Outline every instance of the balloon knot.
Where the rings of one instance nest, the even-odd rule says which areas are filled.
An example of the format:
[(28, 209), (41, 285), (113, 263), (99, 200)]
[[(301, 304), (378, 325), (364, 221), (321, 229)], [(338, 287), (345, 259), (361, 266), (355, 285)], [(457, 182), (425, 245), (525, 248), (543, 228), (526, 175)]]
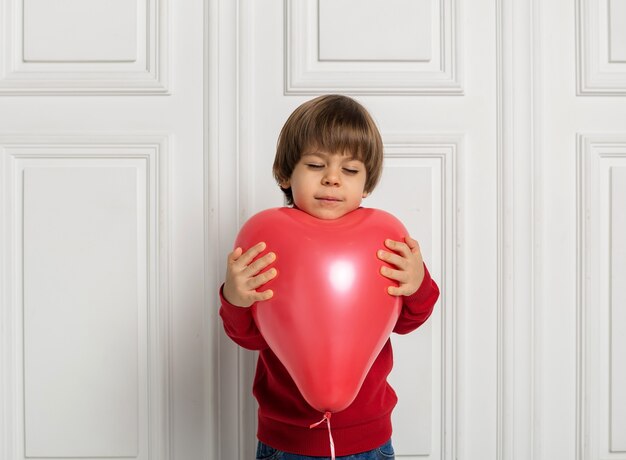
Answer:
[(330, 421), (332, 415), (330, 411), (326, 411), (323, 418), (320, 421), (310, 425), (310, 429), (314, 428), (323, 423), (326, 422), (328, 431), (330, 447), (331, 455), (331, 460), (335, 460), (335, 449), (333, 437), (332, 437)]

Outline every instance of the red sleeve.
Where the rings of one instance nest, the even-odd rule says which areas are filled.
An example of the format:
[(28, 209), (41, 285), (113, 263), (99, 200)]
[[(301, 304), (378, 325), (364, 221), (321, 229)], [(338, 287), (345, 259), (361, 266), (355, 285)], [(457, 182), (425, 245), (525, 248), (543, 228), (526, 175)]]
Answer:
[(223, 285), (220, 289), (220, 294), (221, 306), (219, 312), (222, 319), (225, 332), (233, 341), (244, 348), (251, 350), (262, 350), (268, 348), (267, 344), (256, 325), (253, 318), (251, 308), (247, 307), (239, 307), (231, 304), (223, 297)]
[(394, 328), (394, 332), (401, 334), (406, 334), (416, 329), (420, 326), (428, 319), (439, 296), (439, 288), (432, 278), (424, 263), (424, 268), (425, 272), (423, 281), (418, 290), (410, 296), (404, 297), (402, 310), (399, 318)]

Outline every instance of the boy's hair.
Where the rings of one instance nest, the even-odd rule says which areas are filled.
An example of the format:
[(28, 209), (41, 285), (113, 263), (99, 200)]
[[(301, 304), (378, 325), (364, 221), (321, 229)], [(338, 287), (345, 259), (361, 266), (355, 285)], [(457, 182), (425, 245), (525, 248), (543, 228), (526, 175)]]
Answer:
[[(366, 171), (366, 180), (364, 191), (368, 193), (373, 190), (380, 178), (383, 160), (383, 146), (380, 134), (373, 119), (363, 106), (351, 98), (340, 95), (324, 95), (308, 101), (299, 106), (290, 116), (283, 127), (278, 138), (277, 150), (273, 166), (273, 174), (279, 184), (290, 179), (294, 169), (303, 154), (312, 149), (319, 149), (329, 153), (347, 154), (364, 163)], [(280, 188), (286, 195), (288, 205), (294, 205), (291, 188)]]

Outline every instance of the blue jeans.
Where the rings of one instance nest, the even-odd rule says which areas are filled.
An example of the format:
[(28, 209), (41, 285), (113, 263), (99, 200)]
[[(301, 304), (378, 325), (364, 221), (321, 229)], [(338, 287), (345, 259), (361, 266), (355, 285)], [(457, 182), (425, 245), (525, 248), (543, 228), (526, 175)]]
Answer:
[[(331, 457), (314, 457), (288, 453), (277, 450), (259, 441), (258, 444), (256, 458), (258, 460), (327, 460)], [(391, 440), (390, 440), (378, 448), (365, 452), (346, 456), (336, 457), (336, 460), (394, 460), (395, 458)]]

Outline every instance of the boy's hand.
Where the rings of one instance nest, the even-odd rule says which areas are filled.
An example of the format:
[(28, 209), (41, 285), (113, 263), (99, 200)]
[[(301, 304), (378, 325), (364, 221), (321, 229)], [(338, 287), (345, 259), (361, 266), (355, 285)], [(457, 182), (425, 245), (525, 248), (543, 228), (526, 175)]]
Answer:
[(223, 295), (226, 300), (233, 305), (241, 307), (249, 307), (256, 302), (270, 299), (273, 295), (273, 291), (267, 290), (258, 293), (256, 289), (275, 277), (277, 274), (276, 268), (272, 268), (260, 274), (261, 271), (274, 261), (276, 257), (273, 252), (268, 253), (256, 261), (252, 262), (254, 258), (264, 250), (266, 245), (262, 242), (257, 244), (244, 253), (242, 248), (238, 247), (228, 255), (226, 277), (223, 289)]
[(421, 285), (425, 274), (424, 271), (423, 260), (418, 242), (410, 237), (406, 237), (404, 242), (399, 242), (391, 240), (386, 240), (384, 245), (395, 252), (390, 252), (383, 250), (379, 250), (377, 254), (378, 258), (395, 266), (396, 269), (385, 266), (381, 267), (380, 273), (386, 277), (399, 283), (398, 287), (392, 286), (388, 287), (388, 294), (396, 296), (407, 296), (411, 295), (417, 291)]

